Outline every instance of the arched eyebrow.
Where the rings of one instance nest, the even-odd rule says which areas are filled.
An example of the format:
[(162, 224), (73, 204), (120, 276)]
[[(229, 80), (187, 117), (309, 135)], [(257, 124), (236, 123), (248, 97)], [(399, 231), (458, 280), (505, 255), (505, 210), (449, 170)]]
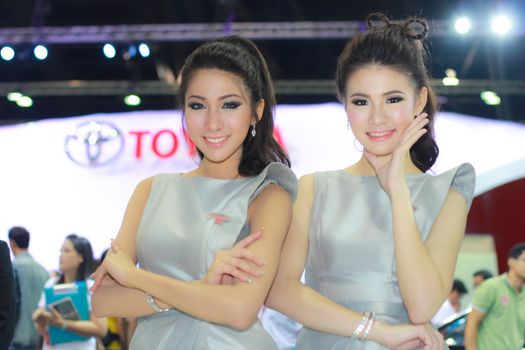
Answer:
[(192, 98), (194, 98), (202, 100), (205, 100), (205, 97), (197, 95), (191, 95), (187, 97), (189, 98), (187, 99)]
[[(245, 99), (243, 97), (237, 94), (226, 94), (228, 95), (221, 96), (218, 98), (222, 100), (227, 99), (232, 97), (236, 97), (241, 99)], [(202, 96), (198, 95), (191, 95), (187, 97), (190, 98), (194, 98), (202, 100), (206, 100), (206, 98)]]
[(393, 94), (406, 94), (402, 91), (398, 90), (393, 90), (383, 93), (383, 96), (385, 96)]
[(241, 96), (237, 94), (230, 94), (222, 96), (221, 95), (220, 99), (227, 99), (232, 97), (236, 97), (244, 100), (244, 97)]
[[(402, 94), (404, 95), (405, 93), (399, 90), (392, 90), (381, 94), (384, 96), (386, 96), (394, 94)], [(367, 98), (371, 97), (369, 95), (364, 93), (356, 92), (349, 96), (350, 98), (355, 97), (362, 97)]]

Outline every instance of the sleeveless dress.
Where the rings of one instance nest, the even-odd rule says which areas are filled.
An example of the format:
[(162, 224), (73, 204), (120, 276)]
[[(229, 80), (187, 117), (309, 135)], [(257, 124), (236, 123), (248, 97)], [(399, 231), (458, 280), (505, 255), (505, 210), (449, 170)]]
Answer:
[[(188, 177), (177, 174), (161, 174), (154, 177), (150, 194), (145, 207), (137, 235), (137, 254), (140, 267), (146, 270), (185, 281), (195, 281), (203, 278), (219, 250), (228, 249), (251, 232), (247, 221), (248, 204), (268, 185), (275, 182), (286, 190), (295, 198), (297, 183), (296, 177), (288, 167), (279, 163), (271, 163), (258, 176), (231, 180), (225, 180), (200, 177)], [(131, 349), (150, 350), (158, 349), (239, 350), (243, 349), (264, 350), (277, 349), (273, 340), (258, 321), (245, 331), (237, 331), (226, 326), (207, 322), (176, 310), (140, 318), (130, 346)]]
[[(357, 176), (341, 170), (314, 174), (315, 190), (309, 233), (309, 251), (305, 274), (305, 283), (323, 295), (346, 307), (359, 312), (374, 311), (377, 318), (390, 324), (409, 323), (408, 315), (402, 300), (397, 279), (395, 262), (391, 205), (388, 195), (382, 188), (376, 176)], [(472, 200), (475, 180), (474, 168), (469, 164), (462, 165), (436, 176), (425, 173), (407, 175), (407, 182), (410, 192), (415, 218), (423, 240), (427, 239), (431, 228), (446, 198), (451, 187), (463, 195), (469, 208)], [(297, 350), (347, 350), (368, 350), (385, 349), (378, 344), (370, 341), (361, 341), (303, 328), (298, 336)]]

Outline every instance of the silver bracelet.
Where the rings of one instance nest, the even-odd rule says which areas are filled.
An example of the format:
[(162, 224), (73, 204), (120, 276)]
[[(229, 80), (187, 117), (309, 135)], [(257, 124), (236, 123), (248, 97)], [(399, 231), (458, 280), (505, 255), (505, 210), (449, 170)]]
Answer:
[(358, 339), (360, 335), (363, 331), (368, 321), (370, 316), (370, 312), (364, 312), (362, 317), (359, 323), (356, 327), (353, 333), (350, 338), (351, 339)]
[(362, 335), (359, 340), (363, 340), (367, 338), (370, 332), (375, 321), (375, 313), (371, 311), (367, 326), (366, 327)]
[(146, 293), (146, 300), (148, 304), (156, 313), (160, 313), (170, 311), (171, 309), (169, 308), (161, 309), (155, 302), (152, 295), (148, 293)]

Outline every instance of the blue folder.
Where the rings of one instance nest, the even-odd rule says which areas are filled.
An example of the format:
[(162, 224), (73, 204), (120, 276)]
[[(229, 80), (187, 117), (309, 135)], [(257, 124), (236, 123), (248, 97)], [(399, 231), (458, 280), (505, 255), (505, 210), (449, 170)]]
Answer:
[[(88, 299), (88, 293), (86, 281), (77, 281), (79, 282), (64, 284), (58, 284), (54, 286), (45, 288), (46, 305), (48, 305), (62, 299), (69, 298), (71, 299), (79, 315), (81, 320), (89, 320), (90, 318)], [(55, 344), (66, 343), (76, 341), (85, 341), (89, 339), (89, 337), (81, 336), (60, 328), (50, 326), (49, 329), (50, 343)]]

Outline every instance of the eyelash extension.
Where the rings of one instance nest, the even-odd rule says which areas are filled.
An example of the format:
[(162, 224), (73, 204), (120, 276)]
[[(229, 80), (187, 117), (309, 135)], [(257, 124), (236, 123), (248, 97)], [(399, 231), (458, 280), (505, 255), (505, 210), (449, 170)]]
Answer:
[[(222, 106), (222, 108), (230, 109), (234, 109), (238, 108), (241, 104), (242, 103), (234, 102), (225, 102)], [(193, 103), (188, 103), (188, 108), (190, 108), (194, 110), (200, 110), (205, 108), (205, 107), (202, 103), (198, 103), (197, 102)]]
[(199, 110), (204, 108), (204, 105), (202, 103), (198, 103), (194, 102), (196, 103), (188, 103), (188, 107), (194, 110)]
[(230, 101), (223, 103), (223, 107), (229, 109), (234, 109), (238, 108), (241, 104), (237, 102)]
[(394, 102), (390, 102), (392, 103), (396, 103), (400, 102), (404, 100), (404, 98), (399, 96), (392, 96), (394, 97), (389, 97), (387, 100), (387, 102), (393, 100), (397, 100)]
[(355, 99), (357, 100), (353, 100), (352, 103), (353, 104), (357, 106), (363, 106), (367, 104), (367, 101), (362, 99)]

